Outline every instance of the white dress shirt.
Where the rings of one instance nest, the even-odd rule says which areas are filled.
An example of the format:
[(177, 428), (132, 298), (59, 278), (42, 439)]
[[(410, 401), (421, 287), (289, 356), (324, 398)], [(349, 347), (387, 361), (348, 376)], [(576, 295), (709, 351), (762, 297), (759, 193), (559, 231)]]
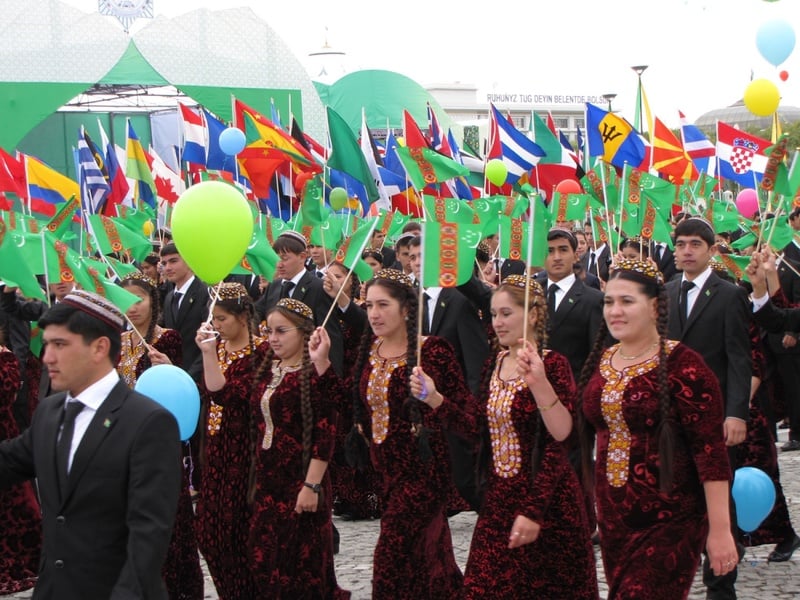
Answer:
[(575, 274), (571, 274), (556, 282), (553, 281), (548, 278), (547, 283), (548, 288), (547, 289), (546, 296), (549, 291), (551, 286), (556, 286), (557, 290), (555, 293), (555, 310), (558, 310), (561, 302), (567, 293), (575, 283), (576, 279)]
[[(710, 265), (701, 274), (691, 281), (696, 285), (687, 292), (687, 297), (686, 316), (690, 315), (695, 302), (698, 297), (701, 290), (712, 272)], [(685, 281), (689, 281), (687, 280), (684, 273), (681, 280), (681, 284)]]

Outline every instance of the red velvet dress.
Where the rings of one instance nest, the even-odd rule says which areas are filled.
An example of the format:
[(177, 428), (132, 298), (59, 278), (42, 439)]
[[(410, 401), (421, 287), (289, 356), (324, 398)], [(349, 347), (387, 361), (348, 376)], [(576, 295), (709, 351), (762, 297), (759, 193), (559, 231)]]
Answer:
[[(533, 396), (521, 377), (506, 381), (499, 379), (500, 366), (509, 353), (505, 351), (498, 355), (487, 398), (482, 407), (483, 420), (488, 420), (493, 457), (489, 468), (486, 496), (473, 535), (464, 578), (464, 599), (500, 598), (507, 599), (597, 599), (598, 591), (595, 561), (585, 503), (576, 501), (583, 493), (576, 474), (569, 461), (567, 445), (554, 440), (541, 422), (544, 445), (535, 479), (531, 481), (531, 463), (537, 407)], [(545, 354), (544, 363), (548, 379), (561, 402), (572, 411), (576, 390), (569, 362), (563, 355), (550, 351)], [(542, 529), (536, 541), (515, 549), (508, 549), (509, 538), (515, 518), (521, 514), (541, 525)]]
[[(201, 416), (201, 423), (205, 425), (203, 459), (203, 486), (196, 508), (197, 535), (199, 548), (205, 559), (220, 600), (249, 600), (256, 597), (246, 549), (251, 511), (247, 499), (252, 452), (250, 402), (255, 371), (261, 363), (268, 347), (266, 342), (256, 338), (255, 352), (245, 349), (221, 360), (226, 381), (225, 387), (215, 392), (203, 391), (203, 405), (207, 408)], [(218, 356), (222, 346), (218, 343)]]
[[(41, 521), (39, 505), (34, 491), (30, 482), (25, 482), (6, 488), (0, 488), (0, 559), (0, 595), (15, 593), (32, 588), (35, 584), (38, 571), (41, 546)], [(0, 346), (0, 419), (0, 440), (16, 437), (19, 433), (12, 410), (21, 382), (17, 358), (12, 352)]]
[[(170, 600), (202, 600), (204, 593), (204, 583), (194, 528), (194, 513), (189, 488), (189, 473), (185, 467), (182, 472), (182, 484), (174, 527), (172, 536), (162, 571)], [(121, 377), (130, 387), (134, 387), (137, 380), (152, 364), (139, 337), (130, 331), (122, 333), (121, 359), (118, 368)], [(158, 328), (155, 333), (156, 341), (152, 344), (154, 348), (168, 357), (173, 365), (181, 365), (182, 350), (180, 334), (175, 330)]]
[(424, 425), (430, 429), (430, 445), (433, 457), (425, 462), (420, 455), (418, 443), (403, 407), (408, 395), (408, 371), (404, 360), (380, 359), (374, 345), (368, 363), (360, 377), (361, 393), (368, 418), (364, 428), (370, 443), (371, 460), (382, 480), (383, 509), (380, 532), (374, 555), (372, 597), (401, 600), (452, 599), (460, 593), (463, 578), (454, 556), (451, 536), (446, 514), (447, 503), (453, 489), (448, 445), (443, 430), (475, 430), (474, 411), (470, 425), (462, 423), (465, 408), (473, 403), (452, 348), (445, 340), (429, 336), (422, 347), (422, 366), (444, 398), (444, 402), (435, 412), (420, 402)]
[(723, 404), (718, 382), (699, 354), (678, 342), (670, 342), (668, 369), (674, 419), (677, 427), (673, 464), (673, 485), (669, 495), (661, 492), (658, 481), (659, 471), (657, 428), (659, 421), (657, 357), (621, 371), (612, 368), (611, 358), (619, 345), (606, 349), (599, 367), (590, 380), (584, 393), (583, 412), (597, 434), (595, 485), (600, 542), (610, 599), (635, 598), (674, 600), (688, 596), (706, 542), (708, 523), (703, 482), (731, 480), (730, 464), (723, 438)]
[[(256, 492), (248, 546), (256, 589), (252, 598), (267, 600), (321, 600), (350, 598), (350, 593), (339, 588), (335, 576), (333, 556), (332, 496), (330, 479), (327, 469), (321, 483), (322, 490), (316, 512), (295, 513), (296, 502), (306, 477), (302, 459), (303, 433), (301, 406), (300, 374), (298, 370), (284, 372), (279, 370), (275, 359), (272, 369), (256, 389), (251, 401), (251, 418), (259, 420), (256, 459)], [(310, 458), (330, 462), (334, 450), (337, 412), (336, 407), (346, 393), (332, 367), (320, 377), (313, 371), (310, 380), (313, 421)]]

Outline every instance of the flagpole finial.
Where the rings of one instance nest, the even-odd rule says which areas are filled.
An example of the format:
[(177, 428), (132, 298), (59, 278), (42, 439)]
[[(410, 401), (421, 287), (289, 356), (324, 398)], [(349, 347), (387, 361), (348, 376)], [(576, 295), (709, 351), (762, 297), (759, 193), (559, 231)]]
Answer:
[(610, 112), (612, 112), (612, 101), (616, 98), (617, 94), (613, 93), (607, 93), (602, 95), (602, 97), (607, 103), (609, 113)]

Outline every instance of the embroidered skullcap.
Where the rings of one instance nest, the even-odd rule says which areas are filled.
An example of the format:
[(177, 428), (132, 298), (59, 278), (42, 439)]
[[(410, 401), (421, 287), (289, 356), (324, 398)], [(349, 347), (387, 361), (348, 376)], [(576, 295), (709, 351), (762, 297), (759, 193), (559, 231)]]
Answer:
[(396, 282), (409, 288), (413, 288), (413, 284), (409, 276), (398, 270), (388, 268), (382, 269), (377, 272), (374, 277), (375, 280), (387, 280)]
[(75, 289), (65, 296), (61, 302), (71, 306), (104, 322), (120, 331), (124, 330), (126, 322), (124, 315), (107, 299), (97, 294), (83, 290)]
[(651, 280), (660, 285), (664, 285), (664, 276), (652, 263), (639, 260), (627, 259), (622, 259), (611, 266), (610, 271), (612, 272), (621, 271), (632, 272)]
[(511, 274), (506, 277), (501, 283), (501, 285), (509, 285), (520, 289), (525, 290), (526, 284), (528, 285), (531, 293), (543, 297), (544, 293), (542, 286), (537, 281), (530, 277), (526, 277), (525, 275)]
[(248, 292), (242, 284), (237, 282), (222, 282), (213, 288), (214, 293), (218, 295), (220, 300), (235, 300), (239, 301), (248, 296)]
[(279, 300), (276, 306), (287, 310), (301, 317), (312, 321), (314, 317), (312, 309), (302, 302), (292, 298), (287, 297)]
[(307, 248), (308, 244), (307, 240), (301, 233), (291, 230), (281, 232), (278, 238), (282, 237), (286, 237), (291, 238), (302, 243), (303, 247)]
[(150, 277), (139, 271), (135, 271), (128, 274), (122, 279), (121, 284), (130, 283), (142, 282), (147, 284), (152, 287), (157, 287), (157, 283)]
[(556, 234), (565, 234), (560, 237), (565, 237), (569, 239), (577, 245), (577, 239), (572, 231), (568, 229), (561, 227), (552, 227), (548, 233), (548, 239), (552, 236)]

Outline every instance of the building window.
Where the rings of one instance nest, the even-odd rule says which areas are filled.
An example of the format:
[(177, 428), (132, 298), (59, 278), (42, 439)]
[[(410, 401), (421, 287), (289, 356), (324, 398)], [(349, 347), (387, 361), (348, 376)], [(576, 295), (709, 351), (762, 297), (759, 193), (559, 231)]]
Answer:
[(512, 119), (514, 126), (518, 129), (522, 130), (527, 128), (527, 116), (513, 116), (512, 114)]
[(575, 117), (574, 122), (576, 128), (585, 128), (584, 119), (582, 118), (576, 118)]
[(554, 117), (553, 121), (554, 121), (556, 128), (561, 129), (565, 129), (569, 128), (569, 117)]

